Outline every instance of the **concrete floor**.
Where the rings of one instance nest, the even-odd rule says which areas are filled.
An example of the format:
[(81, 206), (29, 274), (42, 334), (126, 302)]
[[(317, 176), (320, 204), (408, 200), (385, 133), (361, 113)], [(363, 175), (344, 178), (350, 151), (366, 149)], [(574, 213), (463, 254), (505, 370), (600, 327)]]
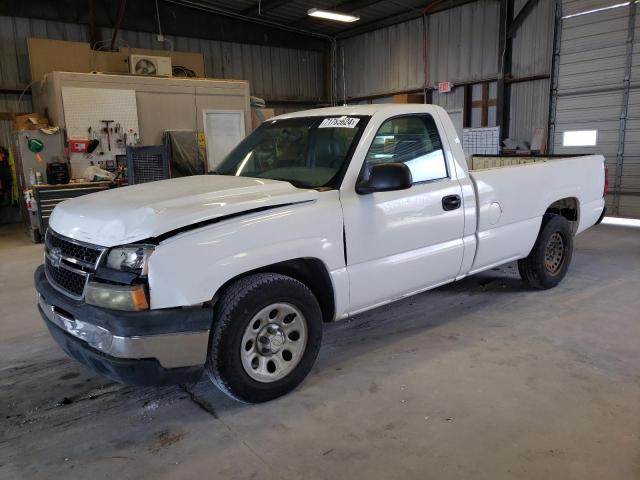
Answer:
[(0, 234), (0, 479), (40, 478), (116, 479), (173, 478), (341, 479), (345, 478), (460, 479), (640, 479), (640, 228), (598, 226), (578, 237), (572, 266), (562, 286), (550, 291), (530, 291), (522, 285), (512, 265), (384, 307), (345, 322), (328, 325), (318, 363), (307, 381), (292, 394), (268, 404), (249, 406), (231, 402), (206, 381), (182, 387), (127, 388), (98, 378), (67, 358), (53, 345), (36, 313), (31, 273), (40, 261), (42, 246), (29, 245), (19, 229), (3, 226)]

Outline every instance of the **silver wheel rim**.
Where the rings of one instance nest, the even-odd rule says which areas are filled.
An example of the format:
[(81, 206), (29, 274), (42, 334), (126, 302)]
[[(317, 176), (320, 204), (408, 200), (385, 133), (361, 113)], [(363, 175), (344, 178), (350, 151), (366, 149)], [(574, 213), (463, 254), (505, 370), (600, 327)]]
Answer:
[(244, 370), (254, 380), (265, 383), (271, 383), (286, 377), (298, 365), (304, 354), (307, 342), (307, 330), (306, 319), (299, 309), (288, 303), (274, 303), (260, 310), (249, 322), (243, 335), (240, 350), (241, 359)]
[(545, 249), (545, 267), (547, 271), (553, 275), (556, 275), (562, 267), (565, 255), (564, 254), (564, 242), (562, 237), (557, 231), (551, 235)]

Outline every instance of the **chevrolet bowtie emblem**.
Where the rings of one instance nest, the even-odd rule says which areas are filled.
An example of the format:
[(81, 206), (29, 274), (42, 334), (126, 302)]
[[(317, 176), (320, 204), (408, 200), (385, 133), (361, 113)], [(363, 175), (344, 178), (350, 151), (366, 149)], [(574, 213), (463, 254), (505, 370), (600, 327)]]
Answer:
[(62, 257), (62, 252), (60, 248), (56, 247), (53, 247), (49, 252), (49, 256), (50, 262), (53, 267), (59, 267), (61, 263)]

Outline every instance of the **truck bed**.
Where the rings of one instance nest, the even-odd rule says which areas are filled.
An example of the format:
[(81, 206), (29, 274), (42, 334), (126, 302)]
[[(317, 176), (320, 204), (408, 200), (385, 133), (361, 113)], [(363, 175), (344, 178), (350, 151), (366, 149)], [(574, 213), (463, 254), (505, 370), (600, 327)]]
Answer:
[(599, 155), (573, 156), (518, 157), (472, 156), (467, 158), (471, 177), (476, 187), (477, 229), (477, 252), (470, 274), (503, 262), (507, 259), (524, 258), (532, 248), (540, 228), (542, 217), (546, 210), (560, 201), (575, 202), (579, 217), (571, 225), (576, 234), (593, 225), (601, 215), (603, 206), (604, 158)]
[(472, 155), (467, 157), (467, 164), (470, 171), (484, 170), (536, 163), (541, 163), (569, 158), (576, 158), (575, 156), (567, 155), (528, 156), (502, 156), (480, 155)]

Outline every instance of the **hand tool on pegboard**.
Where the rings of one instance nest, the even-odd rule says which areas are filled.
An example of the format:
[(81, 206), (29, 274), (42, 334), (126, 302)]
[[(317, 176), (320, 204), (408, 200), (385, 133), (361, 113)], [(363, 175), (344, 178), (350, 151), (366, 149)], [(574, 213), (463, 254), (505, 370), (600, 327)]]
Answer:
[[(105, 132), (107, 136), (108, 148), (109, 151), (111, 151), (111, 141), (110, 130), (109, 125), (115, 121), (113, 120), (101, 120), (101, 122), (106, 126), (103, 128), (103, 132)], [(111, 131), (113, 130), (112, 128)]]

